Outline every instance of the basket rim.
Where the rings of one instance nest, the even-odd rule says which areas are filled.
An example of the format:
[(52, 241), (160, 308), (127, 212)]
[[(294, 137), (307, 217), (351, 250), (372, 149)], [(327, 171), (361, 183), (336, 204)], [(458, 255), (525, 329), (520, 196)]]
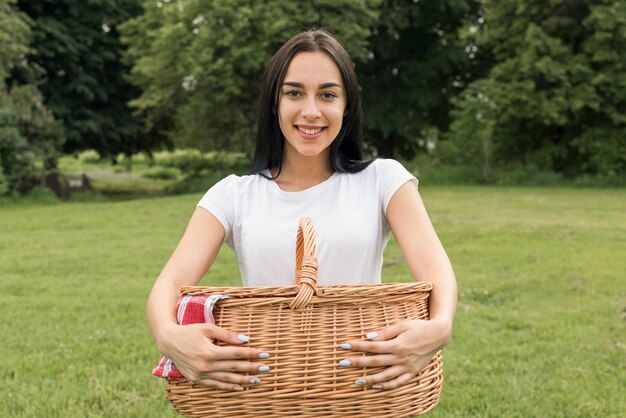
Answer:
[[(433, 286), (432, 282), (428, 281), (420, 281), (416, 282), (392, 282), (372, 284), (356, 285), (342, 285), (318, 286), (314, 295), (319, 297), (328, 296), (368, 296), (373, 297), (379, 295), (391, 296), (394, 295), (403, 295), (418, 292), (428, 292), (432, 290)], [(300, 286), (294, 285), (289, 286), (266, 286), (244, 287), (188, 286), (181, 287), (179, 291), (181, 295), (222, 294), (239, 298), (252, 297), (288, 297), (297, 295), (300, 290)]]

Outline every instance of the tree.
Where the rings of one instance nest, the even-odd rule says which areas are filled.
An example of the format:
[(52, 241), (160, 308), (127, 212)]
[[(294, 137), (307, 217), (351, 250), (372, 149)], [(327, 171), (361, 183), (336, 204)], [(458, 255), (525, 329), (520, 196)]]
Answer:
[(355, 59), (364, 59), (369, 31), (378, 17), (379, 1), (357, 2), (350, 0), (316, 0), (305, 2), (234, 0), (226, 2), (221, 0), (193, 0), (182, 2), (159, 1), (144, 1), (144, 13), (125, 23), (121, 29), (124, 41), (128, 46), (126, 60), (132, 64), (131, 81), (142, 89), (142, 95), (131, 103), (143, 118), (151, 135), (163, 134), (178, 145), (196, 147), (203, 150), (249, 150), (255, 133), (256, 111), (260, 75), (269, 58), (284, 41), (299, 31), (320, 27), (331, 29)]
[(0, 5), (0, 80), (4, 81), (8, 76), (11, 70), (15, 65), (18, 59), (29, 51), (29, 44), (31, 35), (30, 28), (30, 21), (28, 17), (15, 8), (15, 0), (4, 0)]
[(482, 181), (489, 182), (492, 178), (492, 170), (494, 154), (493, 134), (494, 128), (494, 122), (497, 117), (498, 105), (491, 97), (497, 96), (496, 87), (491, 80), (483, 79), (470, 84), (454, 102), (463, 104), (462, 110), (452, 109), (452, 122), (450, 127), (449, 140), (441, 142), (441, 151), (448, 159), (472, 165), (482, 165), (481, 176)]
[[(488, 113), (493, 131), (494, 155), (501, 161), (515, 161), (572, 176), (584, 173), (617, 176), (626, 173), (626, 75), (623, 67), (626, 60), (626, 5), (623, 1), (607, 0), (596, 1), (574, 0), (568, 2), (531, 0), (508, 2), (484, 0), (485, 24), (476, 34), (475, 41), (480, 48), (489, 50), (496, 62), (485, 79), (475, 82), (471, 94), (463, 97), (455, 114), (461, 120), (469, 120), (480, 112), (471, 98), (479, 92), (497, 104), (497, 110)], [(467, 144), (475, 141), (475, 133), (465, 129), (463, 122), (453, 125), (451, 139)]]
[(390, 157), (400, 155), (410, 159), (421, 146), (419, 142), (424, 130), (433, 127), (446, 132), (448, 125), (449, 99), (459, 92), (467, 79), (472, 77), (468, 57), (458, 39), (458, 31), (472, 15), (478, 13), (476, 1), (457, 0), (435, 1), (407, 1), (385, 0), (380, 10), (380, 18), (375, 27), (368, 48), (368, 60), (357, 65), (357, 72), (363, 88), (363, 105), (369, 138), (380, 155)]
[(17, 10), (13, 0), (0, 3), (0, 195), (13, 193), (18, 190), (27, 191), (33, 178), (37, 178), (41, 182), (56, 165), (57, 154), (64, 140), (62, 125), (53, 118), (50, 111), (43, 105), (41, 94), (35, 85), (29, 84), (21, 85), (13, 82), (9, 88), (6, 81), (11, 71), (25, 65), (25, 56), (29, 51), (29, 44), (31, 35), (30, 26), (31, 22), (26, 15)]
[(72, 153), (87, 149), (94, 149), (104, 156), (115, 156), (119, 151), (129, 155), (142, 150), (149, 150), (159, 145), (158, 141), (144, 134), (140, 120), (134, 117), (126, 104), (139, 93), (124, 79), (129, 69), (121, 61), (122, 47), (119, 42), (118, 24), (141, 12), (140, 1), (104, 0), (79, 1), (63, 0), (46, 0), (35, 2), (22, 0), (18, 2), (19, 6), (34, 21), (32, 46), (34, 51), (28, 55), (31, 72), (15, 74), (17, 81), (37, 82), (45, 98), (45, 103), (64, 124), (67, 140), (63, 148), (64, 153)]

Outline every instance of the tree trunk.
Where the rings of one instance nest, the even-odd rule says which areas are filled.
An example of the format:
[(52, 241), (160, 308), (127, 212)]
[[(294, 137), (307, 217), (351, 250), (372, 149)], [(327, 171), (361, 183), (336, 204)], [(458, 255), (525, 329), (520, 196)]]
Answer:
[(492, 129), (488, 129), (483, 136), (483, 147), (482, 152), (483, 156), (482, 175), (482, 182), (491, 182), (492, 176), (493, 149)]

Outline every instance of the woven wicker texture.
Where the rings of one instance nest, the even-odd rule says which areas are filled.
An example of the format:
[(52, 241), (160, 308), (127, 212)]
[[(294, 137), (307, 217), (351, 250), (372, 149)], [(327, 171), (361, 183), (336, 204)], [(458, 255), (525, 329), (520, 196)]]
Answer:
[(226, 294), (234, 298), (221, 300), (214, 309), (216, 325), (251, 336), (251, 345), (270, 354), (269, 360), (253, 360), (271, 367), (269, 373), (258, 373), (262, 383), (247, 386), (243, 392), (224, 391), (191, 384), (186, 381), (172, 381), (166, 384), (167, 395), (178, 412), (189, 417), (408, 417), (423, 414), (436, 406), (442, 387), (442, 358), (440, 352), (418, 376), (399, 388), (388, 390), (379, 390), (356, 385), (356, 379), (382, 371), (385, 367), (375, 368), (340, 367), (338, 362), (349, 356), (359, 356), (357, 352), (342, 349), (339, 345), (348, 340), (362, 339), (365, 333), (385, 327), (407, 319), (428, 319), (428, 297), (433, 285), (429, 282), (396, 283), (356, 286), (316, 286), (317, 268), (315, 233), (310, 219), (304, 218), (300, 221), (296, 250), (296, 286), (243, 288), (187, 287), (181, 289), (182, 294)]

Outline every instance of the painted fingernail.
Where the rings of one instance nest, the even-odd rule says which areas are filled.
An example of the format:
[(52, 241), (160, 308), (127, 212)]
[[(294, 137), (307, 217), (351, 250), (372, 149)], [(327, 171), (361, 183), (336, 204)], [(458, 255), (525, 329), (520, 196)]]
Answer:
[(343, 349), (350, 350), (352, 347), (352, 345), (347, 343), (344, 343), (339, 346)]
[(266, 353), (260, 353), (259, 356), (259, 358), (264, 359), (266, 359), (270, 357), (270, 354)]
[(379, 335), (378, 333), (374, 332), (370, 332), (366, 334), (366, 338), (371, 339), (369, 340), (377, 338)]
[(252, 384), (257, 384), (261, 382), (261, 379), (257, 377), (253, 377), (255, 378), (252, 378), (248, 381)]
[(242, 334), (238, 334), (236, 338), (242, 342), (246, 343), (250, 341), (250, 337), (246, 335)]
[(375, 389), (383, 389), (381, 385), (375, 384), (377, 385), (373, 385), (372, 388)]
[(351, 361), (347, 360), (341, 360), (339, 363), (340, 366), (345, 367), (349, 366), (351, 365)]
[(261, 366), (257, 369), (261, 372), (267, 372), (271, 369), (269, 368), (271, 367), (263, 365), (265, 366)]
[(364, 385), (366, 384), (366, 380), (362, 379), (357, 379), (355, 382), (355, 384), (360, 385)]

